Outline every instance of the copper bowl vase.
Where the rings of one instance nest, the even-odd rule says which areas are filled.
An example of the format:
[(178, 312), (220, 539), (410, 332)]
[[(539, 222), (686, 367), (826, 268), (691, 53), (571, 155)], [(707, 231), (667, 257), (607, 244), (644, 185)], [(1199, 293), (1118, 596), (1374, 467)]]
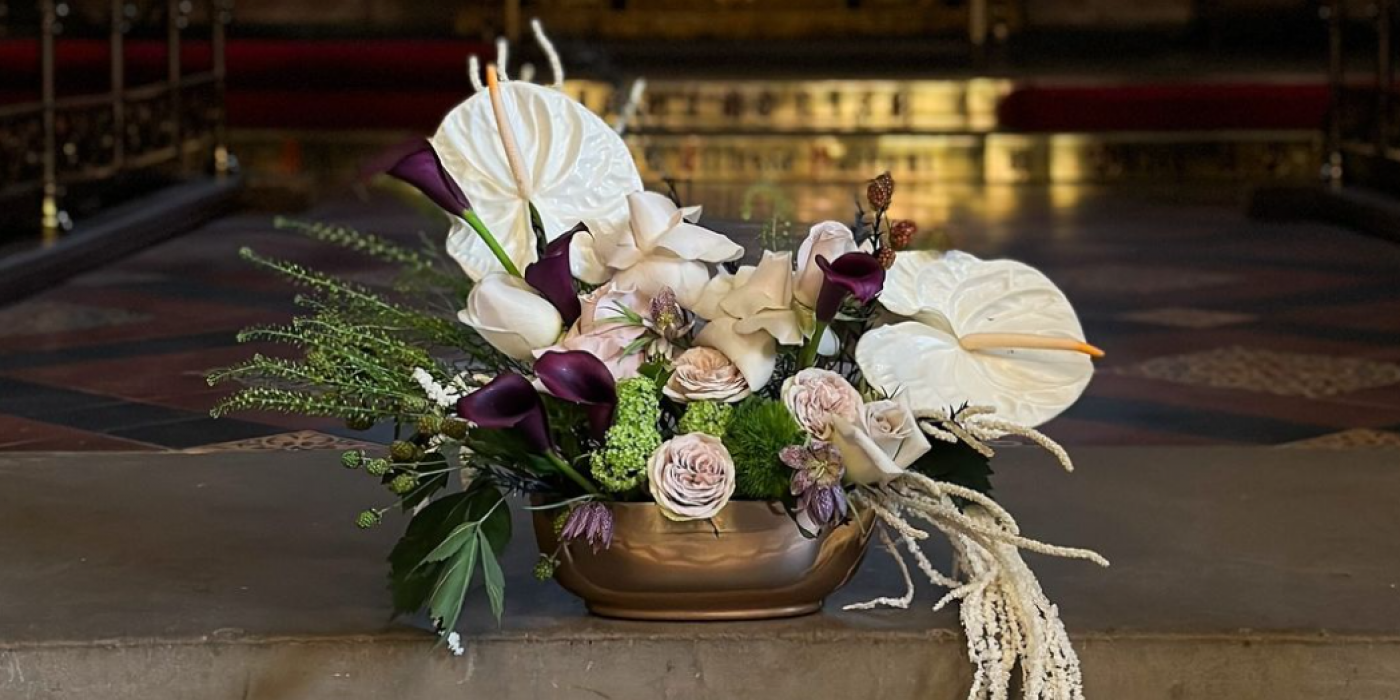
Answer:
[[(713, 520), (678, 522), (667, 519), (653, 503), (610, 503), (614, 519), (612, 547), (596, 552), (580, 541), (560, 548), (555, 576), (560, 585), (585, 601), (590, 612), (601, 616), (626, 619), (683, 621), (768, 619), (802, 615), (820, 611), (825, 598), (848, 581), (864, 557), (872, 524), (868, 510), (814, 539), (805, 538), (779, 504), (749, 501), (729, 503)], [(542, 552), (554, 553), (559, 544), (553, 528), (553, 512), (536, 511), (534, 517), (535, 536)]]

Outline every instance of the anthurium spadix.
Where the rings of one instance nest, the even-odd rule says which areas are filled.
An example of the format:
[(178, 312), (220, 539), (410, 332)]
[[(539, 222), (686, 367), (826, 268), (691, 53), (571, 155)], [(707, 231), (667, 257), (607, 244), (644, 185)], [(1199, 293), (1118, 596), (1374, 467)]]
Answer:
[[(445, 170), (471, 203), (471, 208), (517, 268), (522, 270), (537, 258), (531, 206), (551, 241), (583, 222), (594, 236), (624, 233), (629, 225), (627, 195), (642, 190), (641, 180), (629, 150), (617, 133), (583, 105), (556, 89), (518, 81), (495, 81), (494, 72), (488, 69), (489, 91), (480, 92), (451, 110), (430, 141)], [(472, 279), (504, 268), (480, 235), (463, 218), (453, 217), (447, 250)], [(574, 270), (585, 270), (592, 251), (585, 234), (574, 238)]]
[(1067, 298), (1045, 275), (1030, 266), (1010, 260), (984, 261), (956, 250), (939, 256), (935, 253), (901, 253), (889, 273), (879, 302), (890, 312), (907, 320), (873, 329), (861, 338), (855, 355), (867, 382), (889, 394), (899, 393), (915, 409), (947, 409), (969, 404), (994, 406), (998, 417), (1027, 426), (1043, 424), (1073, 404), (1086, 388), (1093, 371), (1091, 359), (1103, 353), (1085, 342), (1081, 325)]

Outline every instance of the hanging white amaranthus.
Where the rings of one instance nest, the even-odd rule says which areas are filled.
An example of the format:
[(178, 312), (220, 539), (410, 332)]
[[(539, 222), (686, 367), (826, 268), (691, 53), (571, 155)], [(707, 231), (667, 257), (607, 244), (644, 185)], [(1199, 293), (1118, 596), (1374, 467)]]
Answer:
[[(960, 601), (960, 614), (975, 675), (968, 699), (1008, 699), (1013, 671), (1020, 664), (1022, 697), (1033, 700), (1080, 700), (1084, 697), (1080, 664), (1056, 608), (1047, 598), (1034, 574), (1020, 556), (1022, 549), (1052, 556), (1085, 559), (1106, 567), (1109, 563), (1094, 551), (1050, 545), (1024, 536), (1015, 520), (1005, 509), (981, 492), (909, 471), (878, 488), (868, 487), (852, 494), (855, 505), (870, 508), (884, 525), (879, 534), (885, 547), (894, 556), (905, 579), (906, 594), (849, 605), (846, 609), (869, 609), (881, 606), (907, 608), (914, 599), (914, 586), (896, 538), (931, 583), (950, 590), (934, 607), (935, 611), (954, 601)], [(933, 438), (949, 442), (962, 441), (990, 458), (992, 450), (985, 442), (1011, 433), (1023, 436), (1054, 454), (1068, 472), (1074, 468), (1063, 448), (1035, 430), (995, 418), (988, 407), (969, 407), (957, 412), (917, 411), (921, 429)], [(953, 574), (939, 572), (920, 547), (933, 529), (947, 536), (954, 550)]]

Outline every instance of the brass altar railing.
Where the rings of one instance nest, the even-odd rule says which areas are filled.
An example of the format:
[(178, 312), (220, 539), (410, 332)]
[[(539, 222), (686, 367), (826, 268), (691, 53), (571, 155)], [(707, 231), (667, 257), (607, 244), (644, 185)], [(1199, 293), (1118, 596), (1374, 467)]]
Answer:
[[(0, 105), (0, 201), (40, 192), (42, 224), (47, 233), (72, 225), (63, 207), (63, 195), (70, 186), (113, 179), (122, 173), (165, 165), (183, 172), (190, 169), (192, 158), (208, 159), (216, 173), (225, 174), (231, 165), (227, 147), (224, 109), (226, 28), (231, 19), (232, 0), (207, 0), (197, 5), (191, 0), (110, 0), (104, 8), (61, 0), (39, 0), (34, 4), (33, 25), (27, 35), (16, 0), (0, 0), (0, 38), (11, 41), (38, 40), (40, 60), (37, 100)], [(59, 43), (64, 40), (66, 26), (81, 26), (86, 21), (90, 27), (104, 21), (109, 53), (109, 89), (60, 96)], [(134, 31), (152, 27), (163, 36), (166, 58), (162, 78), (137, 85), (128, 85), (127, 36)], [(193, 25), (208, 24), (209, 69), (189, 72), (182, 66), (182, 46)]]

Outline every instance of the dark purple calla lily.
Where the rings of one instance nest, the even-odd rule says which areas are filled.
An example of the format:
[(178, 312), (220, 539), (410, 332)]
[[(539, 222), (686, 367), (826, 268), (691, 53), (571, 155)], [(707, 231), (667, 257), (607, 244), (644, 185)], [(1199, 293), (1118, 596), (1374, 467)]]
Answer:
[(536, 374), (549, 392), (560, 399), (587, 406), (591, 432), (595, 439), (602, 440), (613, 421), (613, 414), (617, 403), (616, 382), (605, 364), (593, 354), (583, 351), (554, 351), (546, 353), (537, 359), (534, 366)]
[(457, 184), (446, 171), (431, 144), (425, 140), (420, 142), (418, 148), (408, 151), (385, 171), (390, 175), (415, 187), (450, 214), (460, 216), (470, 208), (470, 203)]
[(881, 294), (887, 273), (876, 256), (862, 252), (849, 252), (830, 262), (820, 254), (815, 261), (824, 273), (824, 281), (818, 299), (815, 311), (816, 318), (823, 322), (829, 322), (834, 318), (847, 294), (853, 296), (866, 304)]
[(531, 382), (518, 374), (506, 373), (498, 376), (489, 383), (458, 401), (457, 412), (459, 416), (482, 427), (501, 429), (515, 428), (536, 453), (545, 454), (554, 450), (549, 434), (548, 423), (541, 398)]
[(551, 242), (540, 259), (527, 267), (524, 273), (524, 279), (558, 310), (566, 328), (572, 325), (581, 315), (581, 303), (574, 285), (570, 262), (570, 245), (574, 236), (587, 228), (580, 224), (573, 229)]

